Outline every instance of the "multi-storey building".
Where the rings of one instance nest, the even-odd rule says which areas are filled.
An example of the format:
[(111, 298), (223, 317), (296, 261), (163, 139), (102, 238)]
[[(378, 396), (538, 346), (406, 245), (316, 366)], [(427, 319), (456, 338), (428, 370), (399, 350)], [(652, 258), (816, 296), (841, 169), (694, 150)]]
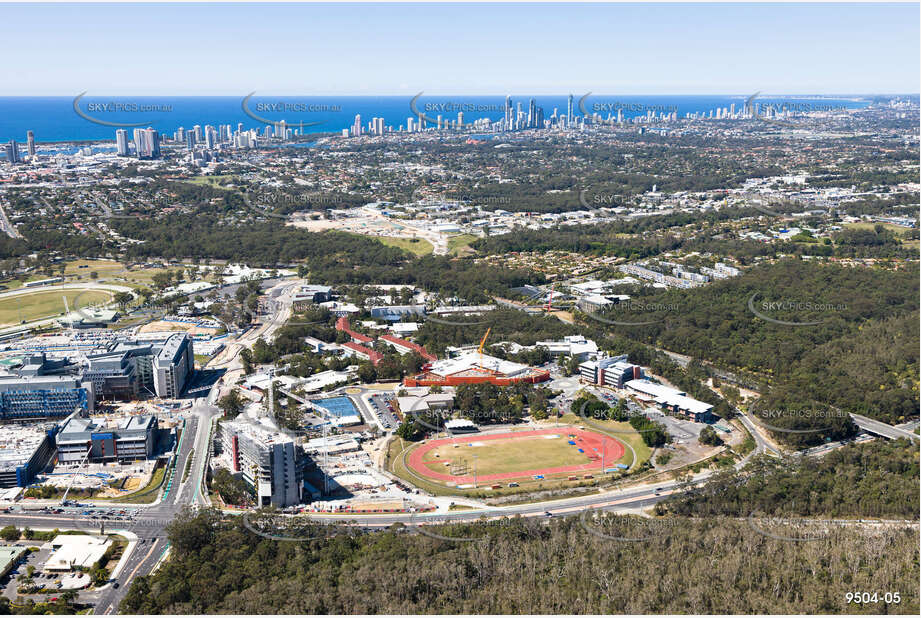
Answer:
[(29, 420), (41, 418), (65, 417), (77, 410), (89, 412), (94, 410), (95, 397), (92, 382), (69, 376), (60, 376), (40, 375), (36, 376), (2, 375), (0, 379), (0, 420)]
[(54, 428), (28, 426), (6, 426), (0, 426), (0, 488), (28, 486), (39, 472), (46, 466), (54, 453)]
[(74, 415), (63, 423), (56, 437), (58, 461), (63, 464), (81, 463), (85, 458), (90, 462), (103, 462), (110, 461), (127, 462), (147, 459), (155, 454), (158, 423), (156, 417), (149, 415), (127, 417), (109, 425), (99, 421)]
[(149, 341), (127, 340), (118, 340), (87, 355), (84, 378), (93, 382), (96, 394), (101, 397), (132, 398), (144, 393), (165, 398), (175, 398), (179, 396), (194, 368), (193, 340), (186, 334), (172, 334), (163, 339)]
[(301, 450), (290, 436), (263, 426), (240, 420), (222, 423), (219, 436), (222, 451), (228, 455), (234, 473), (238, 473), (253, 491), (258, 506), (272, 505), (282, 507), (297, 504), (301, 501), (303, 482), (303, 470), (306, 460)]
[(596, 360), (587, 361), (579, 365), (580, 377), (584, 380), (592, 384), (623, 388), (626, 382), (643, 377), (642, 367), (627, 362), (627, 354), (613, 357), (603, 357)]
[(169, 337), (160, 348), (154, 359), (152, 368), (153, 374), (154, 389), (158, 397), (175, 398), (180, 395), (188, 377), (194, 372), (194, 357), (192, 340), (187, 334), (178, 334)]

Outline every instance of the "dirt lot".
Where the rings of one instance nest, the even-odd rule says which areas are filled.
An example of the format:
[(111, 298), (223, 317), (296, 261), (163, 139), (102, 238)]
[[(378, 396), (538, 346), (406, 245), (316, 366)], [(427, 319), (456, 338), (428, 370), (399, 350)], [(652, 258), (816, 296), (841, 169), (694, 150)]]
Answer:
[(202, 327), (187, 323), (166, 321), (155, 321), (140, 327), (139, 332), (144, 333), (170, 331), (185, 332), (191, 335), (213, 335), (217, 333), (219, 329)]

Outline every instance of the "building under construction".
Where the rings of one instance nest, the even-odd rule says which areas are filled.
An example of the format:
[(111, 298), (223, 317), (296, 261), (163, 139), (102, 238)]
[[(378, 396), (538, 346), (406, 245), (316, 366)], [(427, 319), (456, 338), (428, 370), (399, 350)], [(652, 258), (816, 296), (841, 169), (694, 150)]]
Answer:
[(535, 368), (522, 364), (504, 360), (474, 351), (468, 351), (457, 357), (437, 361), (424, 367), (422, 372), (404, 380), (404, 386), (410, 387), (425, 386), (455, 386), (463, 384), (491, 383), (498, 386), (506, 386), (521, 382), (538, 383), (551, 379), (549, 371)]
[(304, 467), (307, 462), (302, 450), (291, 437), (270, 427), (262, 425), (254, 420), (239, 418), (237, 420), (220, 423), (219, 437), (221, 450), (227, 455), (233, 472), (245, 481), (255, 496), (257, 506), (269, 506), (284, 507), (301, 503)]

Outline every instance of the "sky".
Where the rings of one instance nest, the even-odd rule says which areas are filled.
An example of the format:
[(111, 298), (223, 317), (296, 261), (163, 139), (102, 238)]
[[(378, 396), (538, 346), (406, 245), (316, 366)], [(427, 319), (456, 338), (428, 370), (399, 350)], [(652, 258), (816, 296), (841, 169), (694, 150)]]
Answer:
[(598, 94), (732, 94), (736, 93), (805, 94), (919, 93), (920, 4), (302, 4), (170, 4), (0, 4), (0, 22), (3, 26), (0, 96), (100, 94), (172, 95), (239, 95), (254, 91), (273, 94), (336, 95), (476, 94), (592, 92)]

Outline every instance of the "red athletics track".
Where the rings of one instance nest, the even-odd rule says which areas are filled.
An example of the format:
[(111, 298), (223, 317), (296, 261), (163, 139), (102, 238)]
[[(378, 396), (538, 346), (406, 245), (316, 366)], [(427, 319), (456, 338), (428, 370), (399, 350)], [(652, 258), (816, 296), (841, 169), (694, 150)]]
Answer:
[[(457, 443), (483, 442), (491, 440), (513, 439), (558, 433), (564, 439), (573, 434), (576, 445), (572, 449), (583, 448), (586, 456), (593, 458), (589, 463), (485, 475), (477, 475), (477, 481), (485, 482), (534, 476), (589, 471), (601, 468), (601, 452), (605, 454), (605, 464), (612, 464), (622, 457), (625, 451), (623, 445), (612, 438), (596, 433), (569, 427), (562, 427), (539, 430), (481, 435), (468, 435), (464, 437), (430, 441), (412, 451), (408, 458), (408, 465), (423, 476), (457, 484), (473, 483), (473, 476), (461, 477), (434, 471), (423, 462), (425, 454), (442, 445)], [(592, 449), (598, 448), (597, 456)]]

